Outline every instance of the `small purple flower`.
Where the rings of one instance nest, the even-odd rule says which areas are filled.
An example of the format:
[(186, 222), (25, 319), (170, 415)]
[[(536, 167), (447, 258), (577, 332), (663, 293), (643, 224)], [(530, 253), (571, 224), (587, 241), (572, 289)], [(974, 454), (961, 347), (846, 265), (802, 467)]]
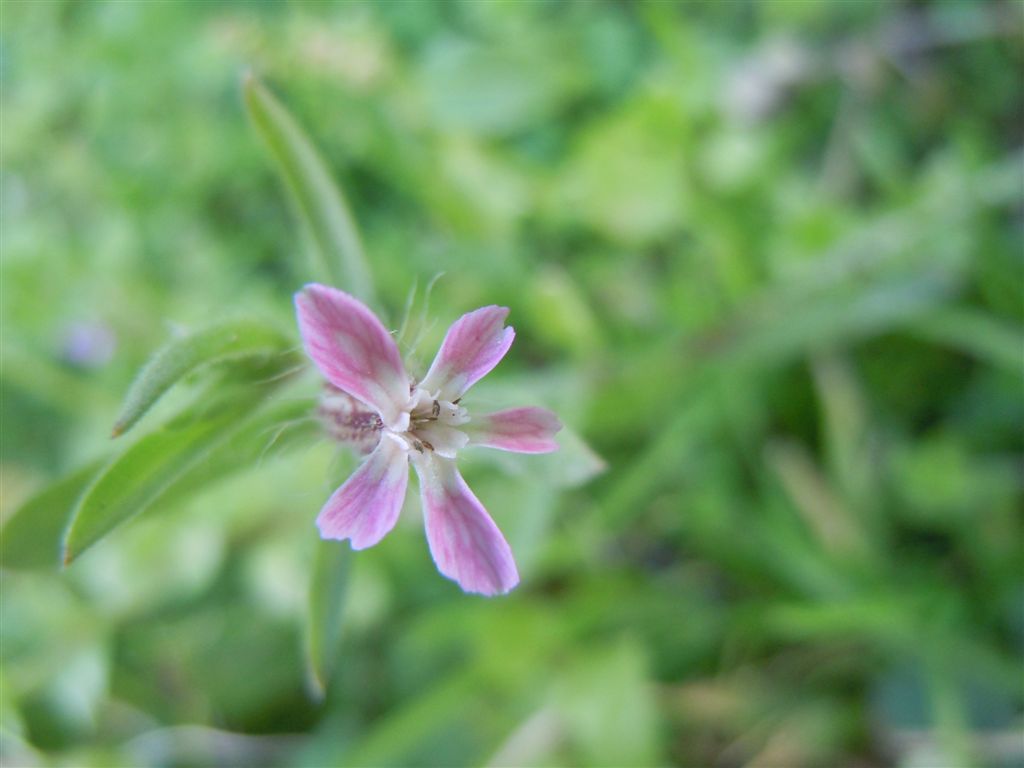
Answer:
[(63, 358), (70, 364), (80, 368), (92, 369), (101, 367), (111, 360), (117, 348), (117, 338), (110, 326), (101, 321), (80, 321), (71, 324), (66, 330), (63, 340)]
[(355, 473), (330, 497), (316, 520), (323, 539), (349, 539), (354, 550), (376, 545), (396, 524), (407, 490), (409, 461), (418, 473), (428, 545), (440, 573), (457, 582), (464, 591), (490, 595), (505, 593), (517, 585), (519, 579), (512, 553), (501, 532), (458, 472), (454, 459), (459, 449), (473, 444), (522, 453), (544, 453), (558, 449), (553, 437), (562, 426), (555, 415), (541, 408), (527, 407), (471, 416), (460, 400), (469, 388), (498, 364), (513, 342), (514, 330), (504, 325), (509, 309), (496, 306), (483, 307), (460, 317), (449, 329), (437, 356), (423, 380), (416, 383), (405, 371), (396, 343), (378, 319), (365, 305), (342, 291), (312, 283), (295, 295), (297, 317), (305, 349), (330, 384), (373, 410), (370, 419), (360, 417), (360, 429), (377, 432), (375, 446)]

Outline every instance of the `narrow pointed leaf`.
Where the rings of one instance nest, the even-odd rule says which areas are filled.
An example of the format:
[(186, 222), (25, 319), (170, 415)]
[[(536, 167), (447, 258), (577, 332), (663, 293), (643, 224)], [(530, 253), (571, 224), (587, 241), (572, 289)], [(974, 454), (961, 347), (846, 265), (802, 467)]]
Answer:
[[(341, 621), (349, 582), (351, 551), (348, 546), (342, 546), (336, 541), (318, 540), (314, 541), (313, 565), (309, 582), (305, 631), (306, 671), (310, 692), (318, 699), (325, 695), (337, 654), (342, 628)], [(340, 485), (356, 466), (357, 462), (354, 455), (347, 451), (339, 455), (337, 464), (332, 472), (334, 481)]]
[(309, 681), (315, 695), (320, 699), (324, 696), (338, 649), (342, 626), (341, 621), (345, 598), (349, 582), (349, 566), (351, 558), (351, 550), (335, 541), (317, 540), (311, 577), (306, 632), (307, 665)]
[(279, 332), (264, 324), (251, 321), (235, 321), (214, 326), (175, 340), (165, 346), (147, 363), (131, 386), (113, 429), (113, 436), (119, 436), (132, 427), (145, 413), (173, 384), (202, 366), (228, 359), (275, 353), (288, 347), (291, 342)]
[(206, 453), (246, 412), (236, 406), (216, 416), (196, 418), (178, 426), (167, 425), (143, 437), (103, 470), (81, 500), (68, 531), (63, 560), (67, 565), (112, 530), (146, 508), (179, 477), (202, 461)]
[[(80, 499), (67, 532), (63, 561), (68, 564), (113, 529), (148, 507), (191, 471), (204, 471), (203, 464), (209, 460), (214, 449), (228, 441), (259, 417), (261, 403), (280, 385), (281, 377), (266, 376), (276, 365), (260, 367), (260, 378), (226, 385), (218, 383), (196, 404), (165, 425), (140, 439), (102, 470)], [(283, 354), (277, 364), (288, 365), (292, 358)]]
[(335, 184), (324, 161), (297, 121), (256, 77), (248, 75), (243, 83), (244, 99), (248, 113), (257, 131), (275, 159), (283, 179), (290, 192), (298, 215), (307, 229), (316, 260), (316, 277), (343, 288), (371, 306), (375, 305), (375, 294), (371, 275), (356, 226), (341, 189)]
[(209, 485), (241, 472), (258, 469), (263, 463), (294, 449), (313, 444), (321, 431), (321, 425), (311, 416), (316, 402), (311, 398), (293, 399), (289, 398), (270, 403), (242, 422), (238, 428), (216, 444), (205, 454), (203, 459), (173, 481), (155, 498), (153, 505), (160, 506), (178, 504), (206, 489)]
[(885, 280), (869, 287), (845, 286), (801, 298), (800, 313), (789, 311), (796, 297), (783, 295), (774, 298), (763, 315), (754, 314), (742, 320), (731, 339), (710, 357), (723, 373), (735, 375), (767, 366), (779, 365), (816, 349), (837, 345), (909, 325), (947, 300), (955, 287), (955, 281), (943, 271), (935, 270), (910, 276)]
[(64, 533), (78, 499), (105, 462), (98, 459), (58, 479), (27, 500), (6, 520), (0, 532), (0, 568), (16, 570), (56, 569), (60, 568)]
[(1024, 329), (994, 316), (966, 307), (950, 307), (938, 309), (923, 316), (909, 326), (909, 332), (921, 338), (958, 349), (1020, 378), (1024, 378)]

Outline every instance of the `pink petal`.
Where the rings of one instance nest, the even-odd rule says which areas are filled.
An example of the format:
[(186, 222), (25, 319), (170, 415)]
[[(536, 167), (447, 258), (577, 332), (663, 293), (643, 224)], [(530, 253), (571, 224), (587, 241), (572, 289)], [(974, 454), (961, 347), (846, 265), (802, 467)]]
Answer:
[(487, 306), (464, 315), (449, 328), (443, 343), (426, 376), (420, 385), (429, 392), (441, 391), (437, 399), (452, 401), (458, 398), (473, 384), (495, 367), (507, 352), (514, 338), (514, 330), (503, 326), (509, 311), (507, 307)]
[(471, 421), (459, 428), (470, 435), (470, 443), (520, 453), (544, 453), (558, 450), (558, 445), (553, 437), (563, 426), (553, 413), (545, 409), (533, 407), (522, 407), (479, 416), (473, 416)]
[(432, 556), (440, 572), (458, 583), (463, 590), (489, 596), (508, 592), (518, 584), (519, 578), (510, 548), (500, 531), (458, 472), (453, 461), (427, 452), (413, 462), (419, 476), (427, 539)]
[(402, 429), (406, 426), (402, 419), (409, 396), (409, 381), (395, 342), (376, 316), (363, 304), (353, 297), (339, 290), (318, 284), (309, 284), (295, 296), (298, 323), (306, 351), (329, 382), (378, 411), (385, 425)]
[(395, 439), (385, 436), (366, 460), (329, 499), (318, 516), (317, 523), (322, 539), (350, 539), (352, 548), (358, 550), (375, 545), (394, 527), (404, 501), (408, 480), (408, 454)]

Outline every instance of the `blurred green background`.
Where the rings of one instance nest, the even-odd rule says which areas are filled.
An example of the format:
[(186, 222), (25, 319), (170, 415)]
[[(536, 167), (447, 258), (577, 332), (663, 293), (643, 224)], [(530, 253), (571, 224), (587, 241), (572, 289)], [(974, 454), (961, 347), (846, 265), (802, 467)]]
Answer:
[[(385, 316), (397, 327), (410, 288), (436, 276), (420, 358), (428, 362), (449, 321), (481, 304), (507, 304), (518, 338), (505, 362), (471, 393), (478, 407), (507, 402), (551, 406), (582, 439), (547, 457), (468, 456), (462, 469), (513, 545), (524, 581), (505, 599), (468, 597), (435, 572), (411, 500), (396, 531), (377, 547), (351, 556), (347, 545), (329, 545), (342, 570), (320, 607), (339, 619), (341, 640), (323, 652), (334, 669), (322, 698), (307, 669), (316, 512), (352, 461), (314, 429), (279, 452), (267, 437), (229, 449), (243, 466), (166, 496), (65, 569), (6, 567), (3, 575), (0, 755), (4, 765), (131, 766), (903, 766), (1024, 765), (1024, 548), (1021, 541), (1024, 357), (1022, 5), (1012, 2), (377, 2), (2, 2), (2, 507), (5, 518), (54, 479), (124, 447), (107, 437), (132, 378), (155, 349), (177, 335), (237, 315), (270, 320), (297, 345), (290, 296), (312, 276), (305, 242), (270, 154), (245, 114), (242, 73), (257, 71), (320, 147), (358, 222)], [(205, 392), (199, 375), (168, 395), (138, 428), (141, 436)], [(308, 369), (296, 388), (309, 401), (319, 384)]]

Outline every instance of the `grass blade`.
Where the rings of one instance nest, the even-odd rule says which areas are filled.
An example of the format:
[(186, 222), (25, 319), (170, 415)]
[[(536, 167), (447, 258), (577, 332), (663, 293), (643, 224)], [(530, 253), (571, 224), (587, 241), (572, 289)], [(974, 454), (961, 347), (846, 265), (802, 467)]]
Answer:
[(1024, 378), (1024, 330), (995, 316), (965, 307), (947, 307), (925, 314), (907, 328), (911, 334), (923, 339), (960, 350), (1020, 378)]

